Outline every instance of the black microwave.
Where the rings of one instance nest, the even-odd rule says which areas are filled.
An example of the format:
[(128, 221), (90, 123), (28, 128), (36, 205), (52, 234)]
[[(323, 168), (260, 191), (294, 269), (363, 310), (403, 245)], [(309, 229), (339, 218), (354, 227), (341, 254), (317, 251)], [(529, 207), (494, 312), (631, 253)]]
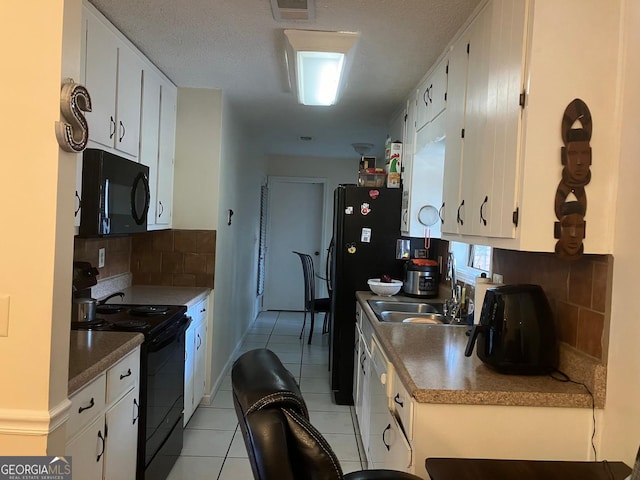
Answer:
[(149, 174), (149, 167), (99, 149), (87, 149), (83, 152), (82, 177), (81, 213), (79, 235), (85, 237), (112, 235), (121, 235), (147, 231), (147, 215), (150, 201)]

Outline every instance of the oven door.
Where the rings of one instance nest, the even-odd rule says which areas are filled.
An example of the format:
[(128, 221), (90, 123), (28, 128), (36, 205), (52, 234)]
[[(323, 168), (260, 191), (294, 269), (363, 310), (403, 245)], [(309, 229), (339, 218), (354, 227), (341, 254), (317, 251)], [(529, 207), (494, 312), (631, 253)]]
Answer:
[(185, 351), (185, 331), (191, 321), (189, 317), (184, 316), (181, 320), (164, 330), (157, 336), (147, 342), (146, 401), (145, 443), (144, 447), (145, 453), (144, 464), (147, 469), (151, 462), (172, 465), (180, 454), (182, 447), (182, 417), (184, 405), (184, 373)]

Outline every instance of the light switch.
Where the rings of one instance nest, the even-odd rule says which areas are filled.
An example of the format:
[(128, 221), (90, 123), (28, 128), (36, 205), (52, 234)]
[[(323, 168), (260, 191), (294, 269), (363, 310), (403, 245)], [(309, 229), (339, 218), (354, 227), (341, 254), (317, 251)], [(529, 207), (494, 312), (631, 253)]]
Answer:
[(9, 312), (10, 296), (5, 294), (0, 294), (0, 337), (8, 337)]

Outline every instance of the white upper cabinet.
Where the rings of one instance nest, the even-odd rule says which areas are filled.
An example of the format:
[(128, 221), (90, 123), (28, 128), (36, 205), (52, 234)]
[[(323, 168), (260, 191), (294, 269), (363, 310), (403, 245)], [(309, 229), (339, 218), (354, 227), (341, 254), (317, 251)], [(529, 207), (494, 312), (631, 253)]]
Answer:
[(175, 137), (176, 107), (176, 87), (164, 80), (151, 68), (145, 68), (143, 75), (141, 128), (140, 143), (140, 162), (149, 166), (150, 206), (148, 213), (148, 228), (152, 230), (171, 227), (171, 213), (172, 209)]
[[(490, 0), (455, 41), (449, 55), (449, 64), (444, 189), (443, 230), (447, 239), (458, 239), (510, 249), (554, 252), (555, 193), (562, 176), (561, 149), (561, 125), (565, 107), (576, 98), (582, 99), (589, 107), (593, 120), (591, 181), (585, 188), (588, 204), (585, 220), (589, 226), (584, 243), (585, 253), (610, 253), (612, 245), (611, 233), (615, 174), (610, 159), (615, 158), (618, 38), (619, 2), (596, 2), (537, 0)], [(559, 17), (572, 20), (559, 22)]]
[(449, 71), (446, 120), (445, 125), (446, 132), (445, 147), (445, 161), (443, 177), (443, 200), (441, 215), (443, 221), (442, 228), (442, 233), (457, 233), (459, 222), (458, 217), (459, 211), (462, 207), (461, 202), (460, 188), (462, 165), (462, 139), (465, 123), (465, 114), (468, 60), (467, 45), (469, 41), (469, 30), (467, 30), (449, 52)]
[[(89, 125), (89, 147), (104, 149), (149, 167), (150, 202), (147, 221), (149, 230), (171, 228), (173, 188), (177, 87), (159, 70), (89, 3), (83, 2), (82, 83), (88, 88), (92, 101), (92, 112), (86, 114)], [(79, 227), (80, 220), (82, 173), (82, 159), (80, 155), (77, 166), (76, 182), (75, 226)]]
[(401, 232), (405, 235), (416, 237), (441, 237), (441, 219), (439, 215), (442, 204), (442, 186), (444, 158), (444, 148), (447, 88), (448, 57), (444, 56), (418, 88), (416, 94), (407, 101), (403, 156), (406, 162), (403, 166), (403, 190)]
[(147, 224), (152, 227), (156, 222), (157, 187), (158, 175), (159, 144), (160, 103), (161, 97), (161, 88), (162, 80), (153, 70), (145, 68), (143, 72), (141, 118), (140, 145), (140, 151), (139, 162), (149, 167), (149, 178), (150, 198)]
[(159, 145), (158, 175), (156, 215), (156, 224), (166, 227), (170, 227), (172, 220), (172, 207), (174, 168), (175, 145), (176, 113), (177, 103), (177, 91), (174, 86), (165, 84), (161, 89), (161, 102), (159, 132), (160, 132)]
[(142, 75), (142, 62), (135, 52), (121, 41), (110, 28), (88, 9), (84, 7), (83, 11), (86, 37), (84, 82), (91, 96), (92, 104), (92, 111), (85, 114), (89, 125), (89, 140), (137, 158), (139, 144), (141, 83)]
[(422, 82), (418, 88), (417, 96), (416, 129), (418, 131), (429, 122), (439, 115), (446, 108), (447, 92), (448, 60), (445, 56), (438, 64), (429, 76)]

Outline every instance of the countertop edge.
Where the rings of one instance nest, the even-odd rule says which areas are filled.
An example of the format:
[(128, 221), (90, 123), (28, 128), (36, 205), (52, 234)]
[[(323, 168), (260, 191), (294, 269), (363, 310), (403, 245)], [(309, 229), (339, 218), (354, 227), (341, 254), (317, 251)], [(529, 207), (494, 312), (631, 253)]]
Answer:
[(98, 352), (92, 355), (83, 352), (84, 361), (89, 364), (84, 366), (80, 371), (69, 377), (68, 384), (68, 396), (72, 395), (109, 368), (137, 347), (142, 344), (144, 340), (144, 336), (139, 333), (113, 332), (105, 332), (71, 331), (71, 341), (70, 362), (77, 360), (73, 358), (73, 355), (80, 355), (73, 346), (73, 341), (91, 343), (86, 340), (90, 335), (95, 339), (97, 343), (108, 344), (109, 351), (105, 353)]

